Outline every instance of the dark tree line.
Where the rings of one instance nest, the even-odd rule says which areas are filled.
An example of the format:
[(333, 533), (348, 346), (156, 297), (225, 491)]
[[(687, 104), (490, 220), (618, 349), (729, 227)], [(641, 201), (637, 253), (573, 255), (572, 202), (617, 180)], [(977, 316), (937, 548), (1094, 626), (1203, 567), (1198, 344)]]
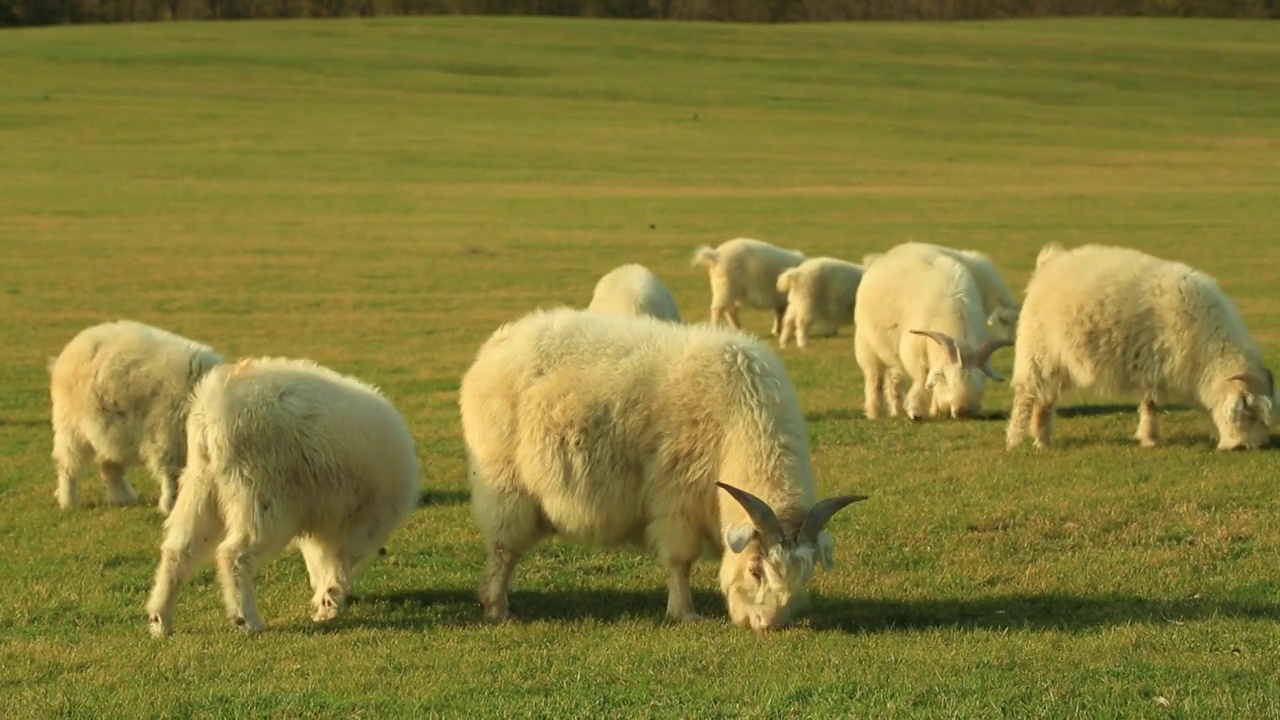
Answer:
[(0, 26), (174, 20), (464, 14), (485, 15), (530, 15), (754, 22), (792, 22), (842, 20), (939, 20), (1088, 15), (1267, 18), (1280, 18), (1280, 0), (0, 0)]

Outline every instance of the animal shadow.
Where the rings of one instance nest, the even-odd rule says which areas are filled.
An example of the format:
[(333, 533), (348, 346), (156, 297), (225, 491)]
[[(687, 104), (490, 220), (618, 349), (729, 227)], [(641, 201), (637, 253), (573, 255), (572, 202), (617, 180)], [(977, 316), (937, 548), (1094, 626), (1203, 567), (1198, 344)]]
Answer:
[[(1280, 604), (1261, 601), (1212, 600), (1200, 598), (1151, 598), (1131, 595), (1013, 594), (966, 599), (944, 598), (905, 601), (845, 599), (816, 596), (812, 607), (797, 618), (792, 630), (865, 634), (950, 628), (970, 630), (1060, 631), (1079, 632), (1116, 625), (1185, 623), (1223, 617), (1280, 621)], [(515, 590), (510, 594), (511, 623), (551, 622), (569, 623), (588, 619), (609, 623), (625, 620), (650, 620), (655, 627), (671, 622), (665, 616), (666, 590), (658, 588), (652, 591), (581, 589), (559, 591)], [(414, 630), (426, 624), (459, 627), (483, 624), (475, 589), (445, 588), (362, 596), (358, 603), (386, 604), (391, 612), (361, 619), (361, 625)], [(721, 595), (706, 591), (694, 591), (695, 606), (704, 617), (728, 624)]]
[(806, 414), (805, 418), (808, 423), (820, 423), (834, 420), (839, 421), (863, 419), (864, 415), (863, 411), (859, 408), (838, 408)]
[[(547, 622), (574, 622), (589, 619), (604, 622), (617, 622), (623, 620), (651, 620), (655, 626), (668, 622), (665, 613), (667, 594), (665, 588), (658, 587), (651, 591), (612, 590), (587, 588), (563, 590), (512, 590), (509, 596), (510, 622), (518, 623)], [(411, 629), (426, 624), (455, 626), (483, 624), (476, 588), (441, 588), (362, 596), (361, 603), (387, 604), (395, 610), (387, 618), (367, 618), (367, 624)], [(705, 618), (724, 614), (722, 597), (717, 593), (695, 590), (693, 594), (695, 607)]]
[(419, 506), (453, 506), (466, 504), (470, 500), (469, 492), (464, 490), (426, 490), (421, 493), (419, 500)]
[[(1052, 593), (999, 595), (967, 599), (871, 600), (815, 596), (811, 607), (800, 614), (789, 630), (859, 634), (902, 632), (947, 628), (970, 630), (1060, 631), (1081, 632), (1115, 625), (1184, 623), (1224, 617), (1280, 621), (1280, 604), (1262, 601), (1216, 600), (1200, 598), (1153, 598), (1119, 594), (1090, 596)], [(601, 622), (650, 621), (655, 627), (672, 623), (665, 616), (666, 592), (662, 587), (649, 591), (581, 588), (564, 590), (513, 590), (509, 598), (512, 623), (554, 622), (571, 623), (589, 619)], [(413, 630), (424, 626), (467, 627), (484, 623), (474, 587), (433, 589), (366, 595), (351, 599), (352, 604), (373, 604), (381, 606), (360, 619), (360, 626)], [(722, 595), (704, 590), (694, 590), (694, 603), (700, 615), (729, 626)]]
[(1127, 595), (1013, 594), (966, 599), (944, 598), (904, 601), (815, 599), (814, 608), (806, 617), (805, 624), (816, 631), (853, 633), (858, 634), (943, 628), (1036, 631), (1055, 630), (1077, 632), (1109, 626), (1138, 623), (1157, 624), (1192, 622), (1217, 617), (1280, 620), (1280, 606), (1273, 602), (1222, 600), (1195, 598), (1151, 598)]
[[(1064, 418), (1102, 416), (1120, 414), (1128, 414), (1137, 416), (1138, 410), (1137, 402), (1126, 404), (1085, 404), (1066, 406), (1060, 406), (1056, 408), (1057, 417)], [(1183, 412), (1191, 410), (1190, 406), (1174, 404), (1160, 406), (1160, 413), (1175, 412)]]
[(1060, 418), (1068, 418), (1102, 416), (1121, 414), (1131, 414), (1137, 416), (1137, 404), (1103, 404), (1101, 405), (1082, 405), (1060, 406), (1056, 408), (1056, 415)]

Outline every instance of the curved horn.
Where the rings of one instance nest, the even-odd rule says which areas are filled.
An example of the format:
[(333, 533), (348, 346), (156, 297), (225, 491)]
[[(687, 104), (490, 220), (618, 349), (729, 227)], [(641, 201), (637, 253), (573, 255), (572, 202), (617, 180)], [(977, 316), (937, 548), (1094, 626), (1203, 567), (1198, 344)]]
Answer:
[(996, 340), (988, 339), (972, 354), (972, 363), (980, 367), (984, 367), (984, 372), (990, 357), (995, 351), (1004, 347), (1014, 345), (1014, 343), (1006, 339)]
[(796, 538), (801, 542), (816, 543), (818, 534), (834, 514), (845, 507), (855, 502), (866, 500), (868, 496), (854, 495), (827, 498), (817, 503), (807, 512)]
[(943, 333), (938, 332), (912, 329), (911, 333), (928, 337), (940, 344), (947, 352), (952, 363), (961, 363), (961, 355), (957, 346), (953, 339), (949, 336)]
[(972, 355), (970, 359), (970, 366), (976, 366), (988, 377), (997, 382), (1004, 382), (1005, 378), (993, 370), (988, 364), (991, 355), (1000, 348), (1015, 345), (1012, 341), (1003, 339), (999, 340), (987, 339)]
[(1257, 375), (1247, 372), (1236, 373), (1226, 378), (1227, 382), (1238, 381), (1244, 384), (1248, 390), (1255, 393), (1264, 392), (1268, 397), (1272, 397), (1274, 394), (1273, 378), (1269, 370), (1264, 368), (1265, 382), (1260, 381)]
[(1266, 377), (1269, 393), (1274, 398), (1275, 396), (1275, 390), (1274, 377), (1271, 370), (1267, 368), (1264, 368), (1264, 373)]
[(782, 526), (772, 508), (761, 499), (745, 491), (718, 481), (716, 485), (731, 495), (744, 509), (757, 529), (761, 532), (763, 544), (768, 545), (778, 542), (783, 536)]

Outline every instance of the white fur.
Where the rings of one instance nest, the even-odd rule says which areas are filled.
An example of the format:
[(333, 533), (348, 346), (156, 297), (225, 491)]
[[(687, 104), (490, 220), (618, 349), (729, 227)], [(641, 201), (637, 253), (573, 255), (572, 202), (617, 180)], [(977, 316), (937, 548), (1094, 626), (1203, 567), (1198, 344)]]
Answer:
[(1059, 243), (1054, 242), (1044, 245), (1038, 253), (1036, 261), (1036, 267), (1038, 268), (1047, 262), (1057, 257), (1066, 253), (1065, 248)]
[(185, 426), (190, 392), (197, 382), (223, 359), (209, 347), (167, 331), (132, 321), (123, 320), (95, 325), (79, 332), (49, 364), (53, 435), (53, 458), (57, 473), (56, 501), (64, 510), (79, 504), (77, 480), (85, 464), (95, 460), (106, 486), (108, 502), (121, 505), (136, 504), (137, 498), (125, 475), (130, 466), (143, 463), (159, 483), (161, 492), (157, 507), (166, 514), (172, 509), (177, 490), (177, 481), (186, 459)]
[(910, 247), (930, 248), (943, 253), (965, 265), (973, 277), (982, 299), (982, 306), (987, 318), (988, 331), (992, 337), (1003, 339), (1013, 339), (1016, 335), (1019, 307), (1015, 301), (1009, 288), (991, 260), (987, 255), (975, 250), (961, 250), (935, 244), (916, 242), (910, 242), (903, 245)]
[(785, 270), (799, 265), (806, 258), (800, 251), (783, 249), (763, 241), (746, 238), (738, 238), (722, 243), (719, 247), (699, 246), (693, 257), (693, 264), (707, 266), (712, 294), (710, 322), (717, 325), (723, 318), (732, 328), (741, 328), (738, 312), (741, 305), (775, 311), (771, 334), (779, 335), (787, 301), (786, 294), (777, 289), (777, 277)]
[[(903, 410), (900, 385), (904, 374), (913, 379), (906, 399), (906, 414), (913, 419), (921, 419), (927, 412), (936, 416), (948, 413), (957, 418), (979, 413), (989, 371), (982, 347), (989, 341), (980, 292), (968, 268), (945, 252), (923, 244), (908, 243), (885, 252), (865, 271), (858, 289), (855, 312), (855, 354), (865, 378), (865, 412), (869, 418), (879, 418), (887, 398), (890, 414), (896, 416)], [(952, 359), (944, 345), (910, 330), (945, 333), (959, 348), (959, 359)]]
[(200, 563), (216, 550), (217, 571), (228, 616), (248, 632), (266, 628), (257, 614), (252, 578), (259, 562), (279, 553), (294, 539), (307, 563), (317, 623), (337, 617), (363, 562), (413, 510), (419, 497), (418, 463), (410, 430), (400, 413), (373, 387), (305, 360), (258, 358), (218, 367), (197, 386), (187, 427), (189, 463), (182, 477), (182, 491), (167, 521), (155, 583), (147, 606), (153, 635), (170, 634), (179, 591)]
[(618, 267), (601, 277), (594, 289), (592, 299), (588, 309), (594, 312), (628, 316), (647, 315), (677, 323), (681, 321), (675, 299), (657, 276), (641, 264), (626, 264)]
[(784, 271), (778, 278), (777, 289), (787, 295), (787, 305), (779, 338), (780, 347), (785, 347), (792, 336), (800, 348), (806, 347), (808, 337), (828, 337), (836, 335), (839, 327), (851, 325), (854, 319), (854, 310), (857, 290), (864, 271), (863, 266), (830, 257), (819, 257), (806, 260), (798, 266)]
[(1274, 380), (1236, 308), (1211, 276), (1181, 263), (1164, 260), (1132, 249), (1088, 244), (1068, 251), (1058, 246), (1045, 246), (1027, 288), (1017, 343), (1013, 380), (1015, 395), (1007, 436), (1009, 449), (1020, 444), (1029, 425), (1037, 447), (1049, 444), (1055, 405), (1063, 391), (1080, 387), (1108, 397), (1135, 395), (1141, 397), (1137, 438), (1145, 447), (1158, 445), (1157, 403), (1170, 398), (1197, 402), (1210, 413), (1217, 430), (1219, 449), (1265, 447), (1269, 442), (1270, 413), (1274, 402)]
[(780, 360), (763, 343), (740, 331), (704, 325), (676, 325), (646, 317), (606, 318), (587, 312), (561, 309), (535, 312), (492, 333), (461, 382), (459, 403), (469, 459), (473, 514), (486, 540), (488, 560), (478, 593), (487, 619), (508, 617), (508, 591), (517, 561), (543, 538), (553, 533), (600, 545), (644, 545), (654, 550), (670, 572), (668, 614), (676, 619), (696, 619), (689, 583), (690, 566), (707, 551), (722, 554), (721, 583), (733, 621), (759, 629), (782, 626), (807, 597), (805, 588), (817, 561), (830, 564), (830, 536), (783, 546), (764, 542), (741, 505), (714, 483), (722, 481), (753, 494), (769, 504), (792, 534), (816, 500), (805, 425), (793, 386)]

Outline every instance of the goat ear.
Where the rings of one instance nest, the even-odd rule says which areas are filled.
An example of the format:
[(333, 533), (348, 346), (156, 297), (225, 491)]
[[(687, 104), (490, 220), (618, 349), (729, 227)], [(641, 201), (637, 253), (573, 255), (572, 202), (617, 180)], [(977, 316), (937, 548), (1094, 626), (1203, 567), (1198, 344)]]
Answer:
[(723, 535), (725, 543), (734, 553), (740, 553), (756, 535), (757, 531), (753, 526), (739, 525), (732, 525), (724, 530)]
[(831, 572), (834, 567), (834, 541), (830, 534), (825, 530), (818, 532), (816, 547), (820, 559), (826, 571)]

